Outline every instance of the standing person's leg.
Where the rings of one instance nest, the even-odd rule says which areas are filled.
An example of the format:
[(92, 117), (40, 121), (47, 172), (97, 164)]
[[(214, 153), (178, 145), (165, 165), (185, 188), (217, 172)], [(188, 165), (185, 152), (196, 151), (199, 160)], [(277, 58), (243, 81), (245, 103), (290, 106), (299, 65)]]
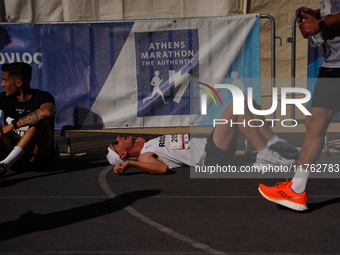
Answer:
[[(313, 108), (312, 106), (311, 111), (312, 115), (305, 119), (305, 125), (307, 130), (305, 139), (298, 162), (298, 166), (295, 174), (292, 180), (288, 182), (284, 182), (279, 185), (272, 187), (268, 187), (262, 184), (259, 185), (259, 191), (268, 200), (298, 211), (303, 211), (307, 209), (307, 196), (305, 190), (310, 171), (308, 171), (308, 166), (316, 161), (320, 155), (323, 145), (325, 135), (330, 122), (334, 116), (335, 112), (334, 111), (320, 108)], [(298, 167), (302, 165), (302, 168)]]
[(306, 117), (305, 121), (306, 131), (306, 135), (305, 140), (303, 144), (301, 154), (298, 163), (299, 166), (306, 164), (310, 164), (315, 162), (317, 160), (321, 153), (324, 142), (324, 140), (328, 127), (334, 116), (336, 112), (335, 111), (321, 108), (312, 107), (309, 112), (313, 115)]
[(309, 111), (313, 114), (305, 119), (306, 132), (306, 136), (304, 141), (299, 159), (297, 164), (298, 168), (292, 180), (292, 190), (297, 193), (301, 193), (305, 191), (306, 186), (309, 175), (308, 167), (310, 164), (314, 164), (319, 157), (323, 148), (324, 140), (328, 127), (334, 116), (336, 112), (332, 110), (325, 109), (312, 107)]
[(307, 209), (307, 196), (305, 190), (310, 171), (308, 171), (307, 166), (316, 162), (321, 153), (327, 129), (334, 116), (340, 109), (340, 102), (339, 98), (340, 92), (339, 80), (340, 74), (340, 68), (326, 68), (320, 67), (317, 83), (313, 93), (312, 104), (310, 111), (312, 115), (306, 117), (305, 121), (306, 131), (306, 135), (297, 166), (303, 166), (297, 168), (293, 178), (291, 181), (284, 182), (280, 185), (272, 187), (269, 187), (262, 184), (259, 185), (259, 191), (265, 198), (273, 202), (283, 205), (292, 209), (301, 211)]

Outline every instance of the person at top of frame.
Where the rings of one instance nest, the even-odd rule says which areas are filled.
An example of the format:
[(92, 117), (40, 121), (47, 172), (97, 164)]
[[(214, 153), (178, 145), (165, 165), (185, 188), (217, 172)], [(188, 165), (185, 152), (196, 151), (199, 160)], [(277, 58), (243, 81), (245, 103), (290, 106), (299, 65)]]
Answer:
[[(258, 151), (255, 164), (260, 165), (268, 164), (283, 165), (289, 165), (295, 163), (299, 153), (297, 149), (275, 135), (264, 120), (265, 124), (258, 128), (245, 125), (216, 125), (211, 135), (207, 138), (190, 138), (189, 135), (166, 135), (155, 138), (148, 141), (141, 137), (135, 137), (131, 135), (125, 137), (119, 136), (109, 145), (108, 150), (107, 158), (110, 164), (114, 166), (114, 173), (123, 173), (130, 165), (151, 174), (165, 174), (168, 169), (199, 164), (212, 165), (226, 165), (231, 164), (236, 148), (237, 137), (241, 131)], [(233, 104), (230, 103), (219, 118), (231, 120), (234, 122), (248, 121), (250, 119), (263, 119), (263, 118), (252, 114), (245, 105), (245, 115), (233, 115)], [(137, 160), (129, 160), (132, 158), (137, 158)]]
[(273, 187), (260, 184), (258, 189), (263, 196), (268, 200), (298, 211), (302, 211), (307, 210), (307, 201), (306, 186), (310, 173), (308, 166), (314, 164), (320, 156), (328, 127), (335, 115), (340, 109), (340, 85), (339, 81), (340, 75), (340, 2), (332, 0), (322, 0), (320, 9), (315, 10), (305, 7), (301, 7), (296, 10), (297, 22), (303, 37), (307, 38), (321, 32), (322, 36), (322, 44), (324, 61), (319, 71), (316, 86), (313, 93), (310, 111), (311, 115), (305, 118), (306, 136), (301, 151), (297, 166), (297, 170), (291, 181), (283, 182)]
[(50, 93), (31, 88), (30, 84), (32, 75), (32, 67), (26, 63), (17, 62), (15, 63), (1, 65), (2, 75), (2, 81), (1, 86), (4, 90), (0, 95), (0, 110), (3, 111), (6, 124), (4, 126), (0, 124), (0, 182), (2, 182), (4, 174), (13, 166), (13, 164), (22, 158), (25, 166), (30, 167), (46, 160), (54, 160), (54, 149), (53, 142), (54, 126), (55, 104), (54, 98)]

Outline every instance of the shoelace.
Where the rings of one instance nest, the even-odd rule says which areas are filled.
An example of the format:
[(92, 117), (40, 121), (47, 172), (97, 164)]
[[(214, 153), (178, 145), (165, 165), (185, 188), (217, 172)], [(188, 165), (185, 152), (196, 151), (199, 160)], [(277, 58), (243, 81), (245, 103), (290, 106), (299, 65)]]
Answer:
[(279, 182), (275, 184), (275, 187), (285, 186), (289, 183), (288, 178), (286, 178), (286, 182)]

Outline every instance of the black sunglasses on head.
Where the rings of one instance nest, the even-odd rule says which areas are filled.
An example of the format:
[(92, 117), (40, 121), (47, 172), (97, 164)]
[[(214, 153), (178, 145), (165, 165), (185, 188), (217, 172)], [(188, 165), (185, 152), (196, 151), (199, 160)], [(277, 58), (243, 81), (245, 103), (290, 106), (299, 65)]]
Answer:
[(116, 140), (112, 141), (111, 143), (116, 153), (119, 155), (118, 151), (116, 150), (115, 145), (119, 144), (118, 143), (118, 141)]

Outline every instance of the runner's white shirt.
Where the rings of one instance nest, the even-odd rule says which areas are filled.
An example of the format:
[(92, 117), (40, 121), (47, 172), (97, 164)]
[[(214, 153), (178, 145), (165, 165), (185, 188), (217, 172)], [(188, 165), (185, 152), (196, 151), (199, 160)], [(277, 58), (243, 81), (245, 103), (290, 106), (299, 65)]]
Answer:
[(175, 136), (171, 135), (164, 135), (150, 140), (145, 143), (143, 148), (141, 154), (148, 152), (152, 152), (158, 155), (165, 163), (171, 169), (184, 166), (194, 166), (197, 164), (203, 164), (205, 157), (205, 152), (206, 138), (189, 138), (188, 146), (191, 148), (181, 149), (172, 149), (171, 142)]

